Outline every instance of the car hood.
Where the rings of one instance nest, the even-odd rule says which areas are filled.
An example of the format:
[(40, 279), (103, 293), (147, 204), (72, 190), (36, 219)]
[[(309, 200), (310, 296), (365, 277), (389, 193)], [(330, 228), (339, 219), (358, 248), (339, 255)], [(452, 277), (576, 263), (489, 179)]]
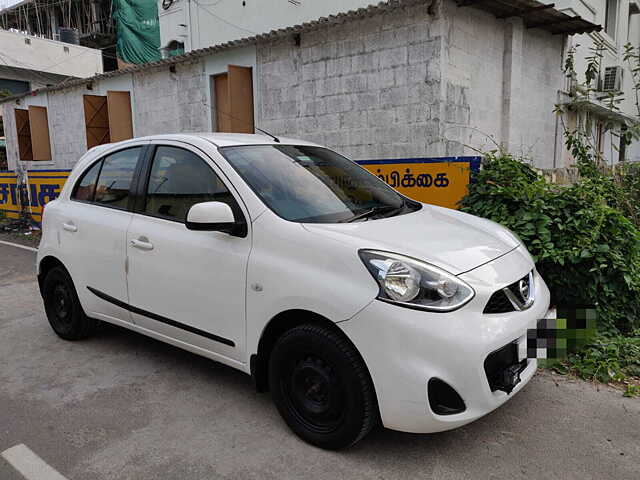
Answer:
[(507, 229), (494, 222), (450, 209), (424, 204), (422, 209), (416, 212), (389, 218), (342, 224), (303, 224), (304, 228), (312, 232), (352, 246), (358, 249), (376, 249), (414, 257), (442, 268), (455, 275), (469, 271), (509, 252), (520, 245), (519, 240)]

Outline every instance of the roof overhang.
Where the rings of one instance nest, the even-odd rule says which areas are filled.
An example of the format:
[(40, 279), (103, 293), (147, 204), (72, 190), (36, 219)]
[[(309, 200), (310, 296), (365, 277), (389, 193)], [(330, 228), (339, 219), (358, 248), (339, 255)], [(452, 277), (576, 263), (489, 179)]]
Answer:
[(523, 19), (526, 29), (538, 28), (554, 34), (564, 34), (568, 35), (589, 33), (603, 30), (601, 26), (588, 21), (579, 16), (572, 16), (556, 9), (554, 3), (548, 3), (535, 0), (457, 0), (458, 7), (474, 7), (488, 12), (500, 19), (519, 17)]
[(638, 119), (619, 111), (613, 110), (605, 104), (595, 99), (582, 98), (571, 102), (564, 103), (564, 105), (576, 111), (586, 111), (594, 114), (602, 119), (623, 124), (638, 124)]

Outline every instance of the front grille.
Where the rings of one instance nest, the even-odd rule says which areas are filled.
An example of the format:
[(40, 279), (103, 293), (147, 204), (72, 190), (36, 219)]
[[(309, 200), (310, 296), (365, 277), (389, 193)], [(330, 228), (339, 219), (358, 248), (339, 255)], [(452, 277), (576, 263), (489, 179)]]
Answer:
[(504, 293), (502, 289), (495, 292), (490, 299), (486, 305), (483, 313), (488, 314), (508, 313), (509, 312), (516, 311), (512, 304)]
[[(521, 298), (521, 294), (519, 290), (519, 283), (523, 280), (527, 281), (530, 277), (528, 273), (527, 275), (513, 283), (493, 293), (486, 305), (483, 312), (485, 314), (495, 314), (512, 312), (518, 310), (514, 304), (514, 303), (506, 294), (510, 292), (504, 292), (508, 289), (511, 293), (512, 298), (520, 298), (524, 303), (524, 299)], [(532, 288), (531, 284), (528, 288)]]

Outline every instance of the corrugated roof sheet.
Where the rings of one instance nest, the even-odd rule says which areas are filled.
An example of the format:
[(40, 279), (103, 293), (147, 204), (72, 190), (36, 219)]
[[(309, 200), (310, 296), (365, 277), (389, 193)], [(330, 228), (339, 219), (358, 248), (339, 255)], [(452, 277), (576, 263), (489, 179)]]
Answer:
[(548, 3), (535, 0), (457, 0), (458, 7), (472, 7), (487, 11), (502, 19), (517, 17), (523, 18), (526, 28), (539, 28), (554, 34), (582, 34), (602, 30), (602, 26), (590, 22), (578, 16), (571, 16), (556, 9), (554, 3)]
[[(191, 51), (185, 54), (154, 62), (125, 68), (82, 79), (73, 79), (57, 85), (22, 94), (0, 99), (1, 103), (32, 95), (84, 85), (88, 83), (144, 70), (149, 70), (162, 66), (186, 62), (228, 49), (255, 44), (260, 41), (273, 40), (296, 34), (314, 30), (330, 25), (343, 23), (350, 20), (372, 16), (382, 12), (404, 6), (424, 3), (428, 0), (390, 0), (375, 5), (321, 18), (317, 20), (289, 27), (273, 30), (269, 32)], [(458, 7), (473, 7), (487, 11), (499, 18), (507, 18), (517, 16), (524, 17), (527, 28), (541, 28), (555, 34), (563, 33), (568, 34), (598, 31), (603, 28), (579, 17), (571, 17), (553, 8), (554, 4), (547, 5), (534, 0), (457, 0)]]

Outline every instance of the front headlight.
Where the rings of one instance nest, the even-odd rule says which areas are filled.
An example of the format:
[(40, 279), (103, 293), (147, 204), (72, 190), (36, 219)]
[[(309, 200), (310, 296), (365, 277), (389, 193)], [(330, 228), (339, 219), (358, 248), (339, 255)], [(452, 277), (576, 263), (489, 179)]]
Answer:
[(371, 250), (360, 250), (359, 254), (365, 265), (379, 285), (380, 289), (378, 299), (395, 304), (437, 312), (448, 312), (458, 309), (470, 301), (475, 295), (474, 290), (466, 283), (455, 276), (439, 268), (421, 261), (393, 253)]

